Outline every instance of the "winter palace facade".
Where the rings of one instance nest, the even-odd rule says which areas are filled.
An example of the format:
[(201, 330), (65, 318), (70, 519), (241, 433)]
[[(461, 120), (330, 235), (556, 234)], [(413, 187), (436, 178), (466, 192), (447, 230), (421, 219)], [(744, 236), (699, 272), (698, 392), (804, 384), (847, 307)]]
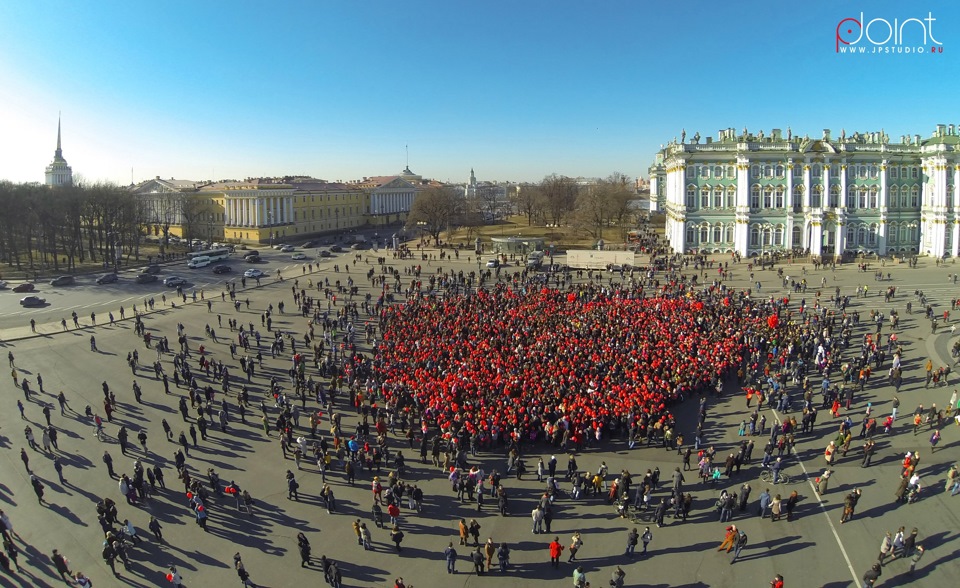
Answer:
[(723, 129), (716, 140), (708, 136), (702, 143), (698, 134), (689, 142), (685, 132), (660, 150), (650, 170), (651, 206), (666, 214), (666, 235), (674, 252), (738, 253), (746, 257), (777, 252), (808, 251), (816, 257), (863, 253), (944, 256), (960, 256), (960, 199), (955, 186), (960, 185), (960, 127), (939, 124), (930, 138), (903, 136), (894, 144), (883, 131), (834, 136), (826, 129), (819, 138), (797, 137), (774, 128), (769, 134)]

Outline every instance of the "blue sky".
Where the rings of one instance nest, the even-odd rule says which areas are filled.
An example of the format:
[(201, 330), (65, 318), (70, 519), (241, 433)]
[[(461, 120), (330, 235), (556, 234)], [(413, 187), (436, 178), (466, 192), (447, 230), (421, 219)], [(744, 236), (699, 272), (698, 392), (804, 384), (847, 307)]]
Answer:
[[(943, 1), (891, 2), (877, 0), (692, 2), (526, 0), (444, 1), (393, 0), (239, 1), (122, 1), (72, 2), (14, 0), (0, 5), (0, 179), (39, 181), (54, 149), (57, 111), (63, 111), (64, 153), (76, 175), (126, 184), (155, 176), (200, 179), (301, 173), (336, 181), (397, 173), (404, 168), (407, 144), (413, 171), (439, 180), (464, 181), (473, 167), (479, 179), (535, 181), (552, 172), (575, 176), (643, 175), (659, 146), (681, 133), (716, 136), (718, 128), (792, 129), (795, 134), (819, 135), (823, 128), (869, 131), (884, 129), (894, 140), (904, 133), (927, 135), (957, 109), (960, 3)], [(837, 55), (836, 25), (845, 17), (861, 18), (935, 18), (932, 30), (944, 53)], [(921, 45), (918, 27), (903, 45)], [(882, 22), (870, 30), (882, 40)]]

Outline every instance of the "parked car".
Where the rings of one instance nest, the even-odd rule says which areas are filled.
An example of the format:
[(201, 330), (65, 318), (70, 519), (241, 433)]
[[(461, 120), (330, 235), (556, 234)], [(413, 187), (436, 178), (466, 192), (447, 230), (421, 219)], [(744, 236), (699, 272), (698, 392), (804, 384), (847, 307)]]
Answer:
[(337, 245), (333, 245), (330, 247), (330, 251), (333, 252), (340, 252), (343, 250), (341, 246)]
[(163, 280), (163, 284), (168, 287), (175, 287), (184, 285), (187, 281), (183, 278), (178, 276), (170, 276)]
[(331, 252), (327, 250), (323, 250), (319, 252), (319, 256), (323, 258), (327, 258), (331, 257)]
[(293, 260), (306, 260), (307, 256), (303, 253), (302, 252), (298, 252), (291, 256), (292, 261)]
[(114, 283), (118, 281), (118, 275), (115, 273), (109, 273), (111, 274), (106, 274), (97, 278), (95, 282), (99, 285), (101, 285), (110, 283)]
[(228, 273), (232, 272), (232, 268), (228, 265), (218, 265), (213, 268), (213, 273), (218, 274)]
[(161, 270), (160, 266), (154, 265), (148, 265), (140, 270), (140, 274), (160, 274)]
[(244, 272), (244, 277), (251, 278), (261, 278), (265, 276), (265, 272), (258, 269), (249, 269)]
[(46, 300), (37, 296), (30, 295), (25, 297), (20, 300), (20, 305), (26, 307), (43, 306), (46, 302)]
[(141, 273), (136, 276), (135, 282), (138, 284), (143, 284), (150, 283), (158, 281), (158, 276), (151, 274)]
[(33, 292), (37, 289), (34, 284), (27, 282), (20, 284), (13, 288), (13, 292), (20, 293), (29, 292)]
[(49, 283), (53, 286), (63, 286), (75, 284), (75, 280), (73, 276), (66, 275), (62, 275), (55, 278)]

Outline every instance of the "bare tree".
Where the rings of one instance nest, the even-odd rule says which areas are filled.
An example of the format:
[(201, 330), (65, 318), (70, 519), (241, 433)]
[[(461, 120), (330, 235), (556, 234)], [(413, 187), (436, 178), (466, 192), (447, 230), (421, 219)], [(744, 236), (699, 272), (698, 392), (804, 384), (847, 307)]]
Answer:
[(422, 228), (432, 237), (435, 243), (439, 243), (440, 232), (448, 228), (461, 208), (460, 203), (462, 199), (450, 189), (445, 187), (432, 187), (416, 195), (407, 220), (407, 228)]
[(512, 194), (512, 201), (519, 213), (526, 217), (528, 226), (532, 226), (535, 222), (539, 222), (543, 220), (545, 207), (545, 200), (540, 186), (532, 185), (520, 185), (516, 186)]
[(551, 223), (556, 226), (560, 226), (567, 215), (575, 209), (578, 190), (576, 182), (572, 178), (552, 174), (541, 181), (540, 188), (546, 213)]

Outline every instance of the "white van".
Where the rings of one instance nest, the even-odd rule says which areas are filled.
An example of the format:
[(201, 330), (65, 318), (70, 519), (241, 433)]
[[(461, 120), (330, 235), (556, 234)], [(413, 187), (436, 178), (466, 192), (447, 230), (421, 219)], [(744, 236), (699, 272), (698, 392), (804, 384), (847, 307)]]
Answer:
[(212, 261), (210, 257), (204, 256), (195, 257), (188, 262), (188, 268), (192, 269), (196, 269), (205, 267), (210, 265)]

